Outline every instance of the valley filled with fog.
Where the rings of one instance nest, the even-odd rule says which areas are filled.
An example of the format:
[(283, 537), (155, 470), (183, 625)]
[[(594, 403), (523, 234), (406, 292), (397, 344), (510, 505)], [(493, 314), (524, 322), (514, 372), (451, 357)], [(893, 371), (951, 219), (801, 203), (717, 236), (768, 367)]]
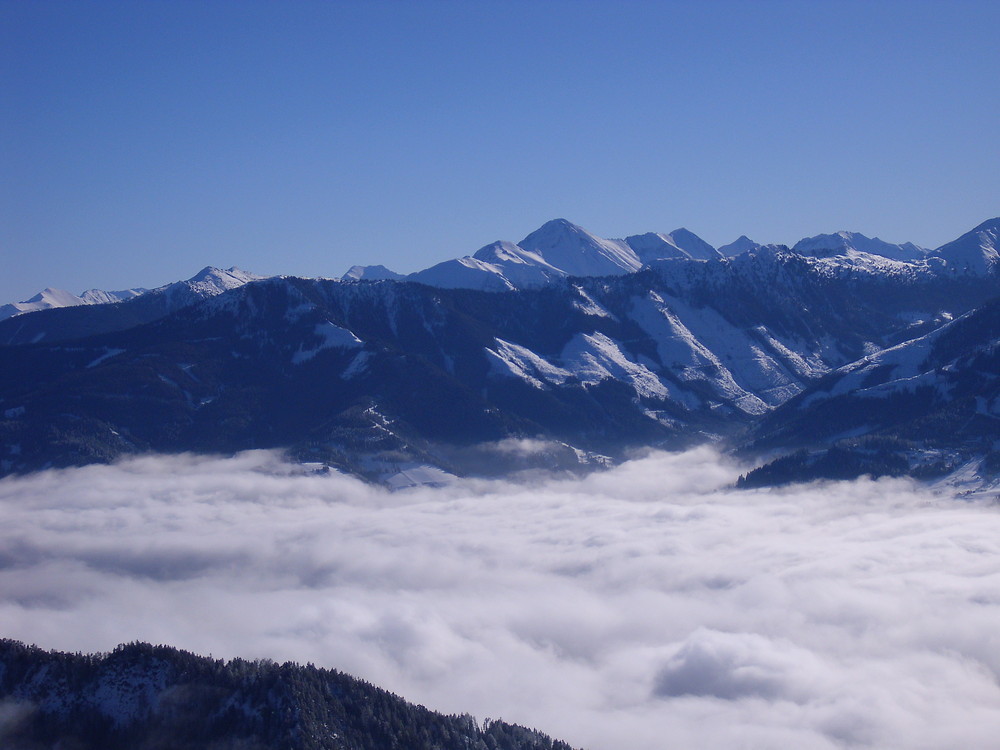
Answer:
[(752, 491), (731, 489), (742, 468), (706, 448), (679, 454), (653, 453), (585, 478), (553, 476), (507, 481), (462, 480), (445, 487), (389, 492), (345, 476), (309, 474), (268, 452), (248, 452), (230, 458), (152, 457), (0, 479), (0, 634), (51, 649), (94, 652), (135, 640), (170, 644), (205, 655), (292, 660), (340, 669), (436, 710), (527, 724), (589, 750), (699, 748), (986, 747), (1000, 734), (1000, 511), (992, 497), (959, 498), (904, 480), (863, 480)]

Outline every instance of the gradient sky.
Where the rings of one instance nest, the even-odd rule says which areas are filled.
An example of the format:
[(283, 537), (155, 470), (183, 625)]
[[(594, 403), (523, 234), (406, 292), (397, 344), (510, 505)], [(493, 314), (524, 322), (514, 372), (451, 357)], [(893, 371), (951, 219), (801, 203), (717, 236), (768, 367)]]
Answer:
[(793, 243), (804, 236), (843, 229), (936, 247), (1000, 212), (1000, 44), (1000, 3), (992, 2), (418, 2), (0, 2), (0, 303), (28, 298), (47, 285), (66, 289), (148, 287), (191, 276), (205, 265), (238, 266), (263, 274), (337, 276), (354, 263), (381, 263), (404, 273), (474, 251), (494, 239), (518, 240), (550, 218), (565, 217), (605, 237), (687, 227), (717, 246), (745, 234), (761, 242)]

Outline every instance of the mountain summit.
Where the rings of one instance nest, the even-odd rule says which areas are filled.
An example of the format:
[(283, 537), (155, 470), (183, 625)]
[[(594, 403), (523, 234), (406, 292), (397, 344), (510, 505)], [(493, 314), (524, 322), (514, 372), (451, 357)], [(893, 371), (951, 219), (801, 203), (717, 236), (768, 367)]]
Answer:
[(642, 266), (642, 262), (624, 241), (601, 239), (579, 226), (564, 219), (557, 219), (545, 223), (518, 243), (520, 247), (535, 254), (551, 266), (557, 267), (569, 275), (576, 276), (592, 276), (615, 275), (637, 271)]
[(950, 267), (959, 272), (981, 275), (996, 271), (1000, 257), (1000, 216), (984, 222), (955, 240), (934, 250), (931, 256), (944, 259)]
[(650, 233), (628, 237), (624, 240), (602, 238), (565, 219), (556, 219), (545, 223), (518, 243), (499, 240), (481, 248), (472, 255), (444, 261), (404, 277), (393, 274), (380, 266), (354, 266), (340, 278), (347, 280), (401, 278), (440, 288), (461, 288), (485, 291), (504, 291), (540, 287), (566, 277), (614, 276), (632, 273), (652, 262), (665, 259), (700, 260), (722, 259), (724, 255), (693, 233), (682, 228), (668, 234)]
[(832, 234), (822, 234), (800, 240), (793, 248), (794, 251), (803, 255), (844, 254), (852, 251), (880, 256), (899, 261), (915, 261), (923, 259), (927, 255), (927, 250), (909, 242), (901, 244), (892, 244), (877, 238), (870, 238), (857, 232), (842, 231)]

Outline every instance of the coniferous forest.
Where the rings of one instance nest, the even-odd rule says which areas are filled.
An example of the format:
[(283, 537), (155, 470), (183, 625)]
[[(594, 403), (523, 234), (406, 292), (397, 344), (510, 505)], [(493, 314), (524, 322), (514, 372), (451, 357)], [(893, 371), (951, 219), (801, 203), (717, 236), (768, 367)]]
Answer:
[(80, 750), (184, 750), (209, 747), (218, 750), (421, 750), (571, 750), (570, 746), (536, 731), (501, 721), (477, 721), (471, 716), (446, 716), (413, 704), (365, 682), (333, 670), (265, 660), (217, 660), (168, 647), (137, 643), (118, 646), (113, 652), (93, 655), (52, 652), (7, 639), (0, 641), (0, 746), (8, 750), (34, 750), (59, 747)]

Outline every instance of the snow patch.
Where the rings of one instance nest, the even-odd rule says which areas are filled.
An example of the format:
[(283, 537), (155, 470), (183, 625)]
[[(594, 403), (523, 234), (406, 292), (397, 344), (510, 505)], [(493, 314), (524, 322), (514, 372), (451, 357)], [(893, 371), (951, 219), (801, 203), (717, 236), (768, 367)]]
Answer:
[(362, 350), (353, 358), (351, 362), (341, 375), (342, 379), (348, 380), (363, 374), (367, 369), (368, 363), (372, 356), (370, 352)]
[(557, 367), (527, 348), (501, 339), (495, 339), (496, 350), (486, 348), (485, 350), (489, 358), (492, 372), (504, 376), (512, 376), (524, 381), (538, 389), (544, 388), (546, 384), (562, 384), (570, 377), (570, 373), (564, 369)]
[(564, 348), (561, 357), (568, 370), (586, 384), (595, 384), (606, 379), (615, 379), (629, 383), (640, 397), (664, 400), (670, 396), (669, 390), (649, 368), (628, 358), (616, 342), (603, 333), (596, 332), (592, 334), (577, 334)]
[(88, 369), (96, 366), (108, 359), (125, 352), (125, 349), (112, 348), (104, 347), (104, 353), (93, 360), (86, 366)]
[(581, 299), (582, 301), (574, 301), (573, 306), (576, 309), (586, 315), (605, 318), (614, 319), (613, 315), (589, 296), (582, 286), (574, 285), (573, 288)]
[(326, 349), (347, 349), (363, 346), (363, 342), (350, 331), (327, 321), (314, 326), (314, 334), (320, 338), (319, 344), (310, 349), (303, 349), (301, 345), (292, 357), (292, 363), (297, 365), (312, 359), (317, 353)]

